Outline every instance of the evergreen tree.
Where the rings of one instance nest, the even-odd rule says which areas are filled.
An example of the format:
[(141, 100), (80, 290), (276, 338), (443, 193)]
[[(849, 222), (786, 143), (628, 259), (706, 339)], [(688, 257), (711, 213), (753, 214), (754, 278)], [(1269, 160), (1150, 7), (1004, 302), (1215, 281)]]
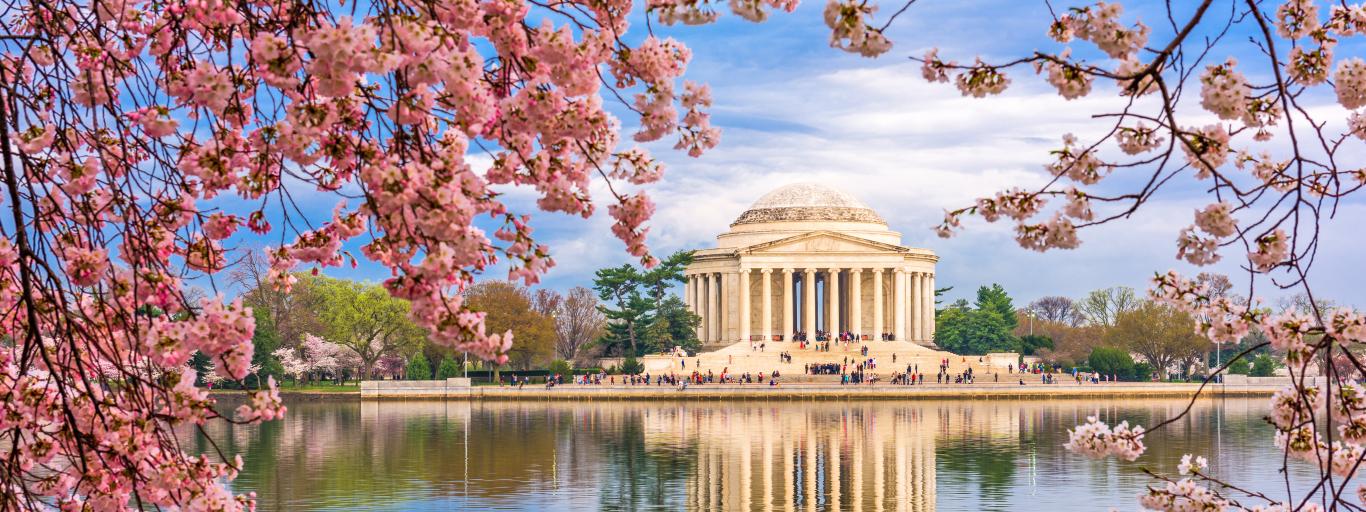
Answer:
[(663, 350), (675, 346), (679, 346), (691, 351), (695, 351), (701, 347), (696, 335), (700, 317), (689, 311), (682, 299), (674, 295), (669, 295), (657, 306), (649, 334), (652, 338), (651, 344), (655, 350)]
[(1024, 355), (1034, 355), (1039, 349), (1052, 349), (1055, 347), (1054, 342), (1050, 337), (1042, 335), (1025, 335), (1020, 338), (1021, 352)]
[(1001, 285), (993, 283), (990, 287), (984, 286), (980, 287), (977, 292), (976, 309), (983, 311), (992, 311), (998, 314), (1009, 330), (1013, 331), (1018, 326), (1018, 319), (1011, 299)]
[(429, 365), (425, 356), (419, 350), (409, 361), (406, 370), (407, 380), (427, 380), (431, 378), (432, 374)]
[(1103, 346), (1094, 348), (1087, 360), (1088, 365), (1097, 372), (1107, 375), (1113, 375), (1123, 378), (1129, 378), (1133, 376), (1135, 364), (1128, 351), (1120, 348)]
[(940, 347), (953, 353), (967, 355), (979, 355), (991, 352), (1021, 351), (1020, 340), (1012, 334), (1012, 329), (998, 311), (988, 303), (988, 309), (971, 309), (963, 300), (939, 312), (936, 322), (935, 343)]
[(699, 345), (695, 332), (700, 318), (688, 311), (682, 298), (666, 293), (670, 287), (684, 280), (683, 271), (691, 261), (691, 251), (678, 251), (649, 271), (642, 271), (629, 264), (598, 270), (595, 275), (594, 288), (603, 304), (598, 307), (607, 320), (602, 336), (594, 343), (603, 349), (603, 355), (635, 357), (675, 346), (696, 350)]
[(460, 377), (462, 372), (458, 363), (452, 358), (448, 356), (442, 358), (437, 370), (436, 378), (439, 380), (444, 380), (450, 378)]

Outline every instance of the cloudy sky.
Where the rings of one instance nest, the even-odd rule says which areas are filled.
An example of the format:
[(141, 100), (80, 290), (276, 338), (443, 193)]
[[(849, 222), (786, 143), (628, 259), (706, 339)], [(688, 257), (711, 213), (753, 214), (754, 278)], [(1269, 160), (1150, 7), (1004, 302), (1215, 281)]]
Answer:
[[(1021, 304), (1045, 295), (1080, 296), (1089, 290), (1123, 284), (1145, 290), (1152, 273), (1174, 268), (1192, 274), (1199, 271), (1174, 259), (1176, 233), (1191, 222), (1193, 210), (1207, 204), (1200, 182), (1178, 182), (1129, 220), (1083, 232), (1082, 248), (1042, 254), (1022, 249), (1014, 242), (1010, 224), (990, 225), (974, 219), (958, 237), (944, 241), (930, 231), (946, 209), (969, 205), (974, 198), (1013, 186), (1040, 186), (1048, 176), (1042, 169), (1066, 132), (1088, 141), (1102, 126), (1089, 116), (1116, 107), (1114, 86), (1100, 83), (1089, 97), (1068, 102), (1026, 68), (1016, 71), (1007, 94), (989, 99), (964, 98), (950, 85), (925, 83), (916, 64), (906, 59), (938, 46), (942, 58), (970, 62), (975, 55), (997, 61), (1037, 50), (1056, 50), (1059, 45), (1044, 37), (1050, 18), (1044, 2), (920, 2), (906, 11), (889, 32), (897, 46), (882, 58), (870, 60), (829, 48), (820, 2), (805, 2), (792, 14), (775, 14), (769, 23), (753, 24), (726, 13), (718, 23), (701, 27), (655, 27), (656, 34), (684, 40), (695, 52), (686, 77), (713, 86), (713, 123), (723, 129), (721, 146), (696, 160), (668, 149), (672, 142), (649, 147), (670, 166), (665, 179), (649, 188), (659, 207), (651, 226), (651, 248), (661, 256), (678, 249), (712, 247), (717, 236), (761, 194), (790, 182), (823, 182), (852, 193), (880, 213), (909, 246), (932, 248), (940, 255), (937, 284), (955, 287), (948, 298), (968, 297), (980, 284), (1001, 283)], [(610, 219), (605, 214), (589, 220), (542, 213), (533, 217), (539, 237), (552, 248), (557, 265), (542, 285), (558, 289), (591, 284), (593, 270), (633, 260), (608, 230)], [(1318, 293), (1343, 303), (1366, 305), (1366, 292), (1350, 277), (1363, 261), (1360, 223), (1366, 208), (1359, 202), (1342, 205), (1325, 231), (1312, 281)], [(1159, 4), (1136, 4), (1123, 20), (1164, 24)], [(510, 202), (528, 212), (532, 195), (511, 190)], [(1249, 63), (1258, 57), (1247, 48), (1228, 46), (1226, 51)], [(1225, 250), (1227, 265), (1214, 269), (1235, 275), (1239, 255)], [(346, 273), (363, 278), (383, 278), (373, 269), (363, 267)], [(1346, 114), (1325, 102), (1322, 106), (1336, 124)], [(1192, 110), (1188, 119), (1201, 125), (1215, 119)], [(1361, 54), (1359, 46), (1343, 46), (1338, 55)], [(622, 114), (625, 131), (634, 131), (633, 120)], [(1198, 102), (1198, 91), (1191, 90), (1186, 103)], [(1157, 25), (1154, 39), (1170, 31)], [(1279, 293), (1259, 284), (1258, 293)], [(1360, 161), (1361, 147), (1348, 149)], [(597, 198), (607, 197), (600, 183)]]

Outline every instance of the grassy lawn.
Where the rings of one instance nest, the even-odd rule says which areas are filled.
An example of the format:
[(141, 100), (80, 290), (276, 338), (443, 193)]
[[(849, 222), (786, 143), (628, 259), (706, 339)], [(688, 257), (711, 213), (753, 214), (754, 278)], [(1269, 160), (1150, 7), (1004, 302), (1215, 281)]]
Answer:
[[(340, 393), (358, 393), (360, 388), (358, 382), (352, 381), (342, 385), (338, 385), (328, 382), (312, 382), (302, 386), (292, 382), (284, 382), (279, 384), (279, 388), (281, 392), (306, 392), (327, 393), (331, 392)], [(241, 390), (224, 389), (216, 391), (221, 391), (232, 392)], [(245, 391), (255, 391), (252, 388)]]
[(280, 386), (280, 391), (285, 392), (359, 392), (360, 387), (358, 382), (352, 381), (342, 385), (338, 385), (331, 383), (326, 383), (312, 382), (305, 385), (298, 385), (294, 383), (285, 383)]

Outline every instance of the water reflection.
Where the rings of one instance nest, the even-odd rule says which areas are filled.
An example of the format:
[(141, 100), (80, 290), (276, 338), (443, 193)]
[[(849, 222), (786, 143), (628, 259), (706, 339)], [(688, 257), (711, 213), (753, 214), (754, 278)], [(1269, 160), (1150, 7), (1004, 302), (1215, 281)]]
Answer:
[[(254, 427), (217, 427), (209, 433), (226, 451), (243, 453), (248, 465), (234, 486), (258, 493), (261, 510), (601, 509), (606, 510), (847, 510), (892, 511), (1133, 508), (1133, 498), (1150, 480), (1134, 465), (1085, 461), (1062, 450), (1067, 429), (1091, 413), (1149, 424), (1178, 413), (1186, 404), (1180, 400), (1108, 401), (774, 402), (576, 402), (329, 402), (292, 404), (287, 420)], [(1187, 419), (1148, 440), (1150, 452), (1140, 461), (1158, 471), (1173, 471), (1183, 452), (1213, 455), (1215, 472), (1242, 481), (1280, 482), (1274, 464), (1257, 464), (1274, 456), (1266, 440), (1265, 399), (1202, 400)], [(204, 439), (195, 439), (199, 450), (209, 449)]]

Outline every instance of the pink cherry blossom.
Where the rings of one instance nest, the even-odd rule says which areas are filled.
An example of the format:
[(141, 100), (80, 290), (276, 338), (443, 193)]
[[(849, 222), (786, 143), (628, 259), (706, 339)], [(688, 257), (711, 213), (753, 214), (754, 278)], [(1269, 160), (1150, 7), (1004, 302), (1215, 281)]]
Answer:
[(1112, 456), (1129, 461), (1136, 460), (1146, 449), (1142, 441), (1144, 430), (1140, 425), (1130, 428), (1127, 421), (1121, 423), (1112, 428), (1094, 416), (1088, 416), (1085, 423), (1069, 431), (1069, 441), (1063, 446), (1070, 451), (1095, 458)]
[(1289, 237), (1282, 230), (1278, 229), (1273, 232), (1257, 238), (1254, 249), (1248, 255), (1250, 261), (1260, 270), (1268, 270), (1286, 260), (1289, 256)]
[(1334, 74), (1334, 86), (1339, 104), (1348, 109), (1356, 109), (1366, 105), (1366, 62), (1358, 57), (1352, 57), (1339, 62)]
[(1220, 119), (1231, 120), (1243, 118), (1247, 109), (1247, 99), (1252, 93), (1246, 78), (1236, 70), (1237, 60), (1231, 57), (1225, 63), (1218, 65), (1209, 65), (1201, 76), (1201, 105), (1207, 110), (1217, 115)]
[(1231, 236), (1237, 232), (1237, 223), (1231, 214), (1233, 208), (1231, 204), (1221, 201), (1195, 212), (1195, 223), (1201, 230), (1214, 236), (1222, 238)]

